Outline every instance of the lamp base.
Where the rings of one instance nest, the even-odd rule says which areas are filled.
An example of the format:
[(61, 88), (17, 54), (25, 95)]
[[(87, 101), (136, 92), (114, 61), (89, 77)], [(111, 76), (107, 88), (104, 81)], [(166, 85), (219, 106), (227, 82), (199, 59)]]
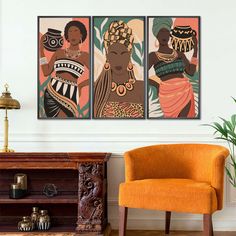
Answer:
[(5, 152), (16, 152), (14, 150), (6, 148), (2, 149), (0, 149), (1, 154), (2, 153)]

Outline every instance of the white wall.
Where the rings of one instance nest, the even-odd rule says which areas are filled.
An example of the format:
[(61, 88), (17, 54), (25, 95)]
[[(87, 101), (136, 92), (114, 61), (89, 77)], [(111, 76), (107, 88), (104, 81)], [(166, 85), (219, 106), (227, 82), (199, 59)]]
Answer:
[[(107, 0), (69, 0), (65, 1), (59, 0), (42, 0), (38, 1), (26, 0), (0, 0), (0, 91), (3, 90), (3, 84), (8, 81), (12, 95), (21, 102), (22, 110), (9, 112), (10, 126), (10, 145), (18, 151), (108, 151), (114, 153), (109, 163), (109, 217), (113, 228), (117, 228), (117, 205), (118, 185), (124, 178), (124, 166), (122, 155), (124, 151), (135, 147), (157, 143), (184, 142), (194, 142), (215, 143), (212, 137), (212, 130), (200, 125), (217, 120), (218, 116), (228, 116), (235, 112), (235, 105), (229, 97), (235, 95), (235, 61), (236, 49), (234, 45), (236, 36), (235, 23), (236, 0), (223, 1), (215, 0), (180, 0), (176, 1), (154, 0), (145, 1), (141, 0), (121, 0), (117, 1)], [(201, 16), (201, 120), (138, 120), (70, 120), (66, 121), (60, 120), (37, 120), (37, 15), (89, 15), (197, 15)], [(130, 210), (128, 228), (137, 228), (160, 229), (164, 227), (163, 218), (163, 213), (151, 211), (142, 211)], [(227, 192), (227, 204), (223, 211), (215, 214), (214, 223), (216, 230), (236, 230), (236, 210), (233, 204), (236, 200), (236, 191), (229, 188)], [(201, 229), (201, 217), (196, 215), (174, 214), (173, 228), (180, 229)], [(0, 112), (0, 136), (2, 141), (3, 125), (3, 112)]]

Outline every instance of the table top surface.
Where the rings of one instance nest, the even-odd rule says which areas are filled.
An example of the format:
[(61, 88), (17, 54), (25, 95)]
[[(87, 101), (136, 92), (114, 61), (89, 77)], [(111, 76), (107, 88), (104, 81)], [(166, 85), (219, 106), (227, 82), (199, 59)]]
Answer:
[(111, 153), (101, 152), (11, 152), (9, 153), (0, 153), (0, 162), (19, 162), (24, 161), (41, 162), (56, 162), (60, 161), (65, 162), (72, 162), (89, 160), (90, 161), (108, 161), (108, 160), (111, 155)]

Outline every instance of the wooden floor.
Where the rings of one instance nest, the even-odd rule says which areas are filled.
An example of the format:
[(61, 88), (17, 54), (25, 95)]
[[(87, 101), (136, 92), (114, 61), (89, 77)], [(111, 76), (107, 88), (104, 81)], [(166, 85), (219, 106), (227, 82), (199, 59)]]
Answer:
[[(74, 233), (36, 233), (30, 232), (24, 233), (20, 232), (14, 233), (5, 233), (1, 232), (0, 235), (3, 236), (74, 236)], [(127, 231), (126, 236), (168, 236), (163, 232), (165, 231), (151, 231), (133, 230), (129, 230), (131, 231)], [(203, 232), (196, 232), (178, 231), (173, 231), (168, 235), (171, 236), (203, 236)], [(236, 236), (236, 232), (216, 232), (215, 231), (214, 236)], [(118, 236), (118, 231), (112, 231), (112, 233), (108, 236)]]
[[(127, 231), (127, 232), (126, 236), (163, 236), (167, 235), (163, 232), (165, 231), (145, 231), (137, 230), (133, 230), (131, 231)], [(170, 232), (169, 236), (203, 236), (203, 232), (192, 232), (177, 231), (173, 232)], [(236, 232), (214, 232), (214, 236), (236, 236)], [(113, 231), (111, 235), (112, 236), (118, 236), (118, 231)]]

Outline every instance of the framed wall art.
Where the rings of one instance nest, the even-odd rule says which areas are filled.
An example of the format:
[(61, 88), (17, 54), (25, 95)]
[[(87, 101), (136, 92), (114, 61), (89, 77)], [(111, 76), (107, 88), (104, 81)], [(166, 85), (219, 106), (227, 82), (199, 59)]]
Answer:
[(83, 119), (90, 118), (90, 17), (54, 17), (39, 16), (38, 19), (38, 119), (71, 119)]
[(160, 119), (200, 119), (200, 17), (195, 16), (191, 17), (170, 17), (158, 16), (156, 17), (147, 17), (148, 29), (148, 66), (147, 75), (148, 79), (147, 94), (148, 103), (147, 114), (149, 119), (155, 118)]
[(145, 119), (145, 81), (144, 77), (145, 71), (145, 17), (134, 16), (130, 17), (119, 17), (98, 16), (93, 18), (93, 75), (94, 79), (93, 84), (93, 118), (120, 119)]

